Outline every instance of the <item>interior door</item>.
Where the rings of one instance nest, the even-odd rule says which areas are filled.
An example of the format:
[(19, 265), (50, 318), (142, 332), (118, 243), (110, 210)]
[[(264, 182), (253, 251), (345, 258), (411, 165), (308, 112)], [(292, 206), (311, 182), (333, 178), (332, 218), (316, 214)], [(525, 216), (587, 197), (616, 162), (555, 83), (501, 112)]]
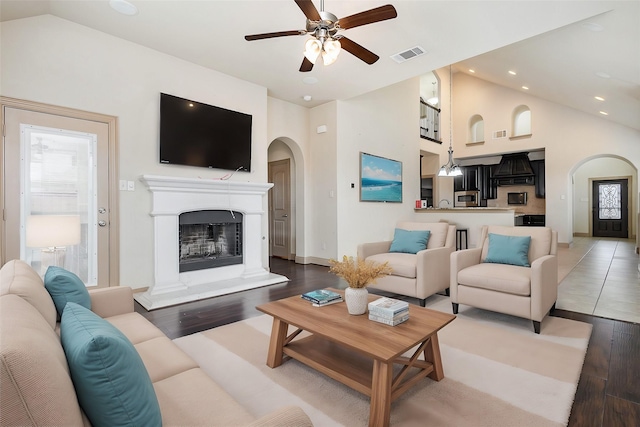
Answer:
[(271, 256), (289, 259), (290, 253), (290, 247), (291, 225), (290, 220), (291, 210), (290, 159), (278, 160), (280, 161), (269, 162), (268, 175), (269, 182), (274, 184), (270, 191), (269, 203), (270, 217), (270, 252)]
[[(111, 277), (111, 241), (112, 205), (109, 190), (110, 125), (106, 123), (23, 109), (3, 105), (3, 117), (5, 128), (2, 163), (3, 171), (2, 199), (4, 214), (2, 231), (3, 262), (10, 259), (24, 259), (43, 275), (46, 265), (57, 265), (72, 271), (80, 277), (87, 286), (108, 286), (118, 279)], [(67, 216), (77, 218), (79, 233), (78, 241), (63, 243), (59, 249), (54, 242), (49, 248), (40, 246), (46, 243), (33, 243), (33, 219), (42, 220)], [(42, 233), (51, 232), (54, 222), (45, 223)], [(46, 255), (53, 250), (56, 254), (53, 262)], [(64, 256), (60, 259), (58, 254), (61, 249)]]
[(592, 181), (592, 235), (596, 237), (605, 237), (628, 238), (628, 179), (615, 179), (613, 180), (596, 180)]

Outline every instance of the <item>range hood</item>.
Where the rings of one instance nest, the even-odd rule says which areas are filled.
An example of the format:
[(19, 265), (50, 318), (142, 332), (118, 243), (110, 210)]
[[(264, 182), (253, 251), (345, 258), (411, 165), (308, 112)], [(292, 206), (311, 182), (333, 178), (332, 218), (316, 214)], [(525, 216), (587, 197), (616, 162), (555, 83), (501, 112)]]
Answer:
[(493, 178), (497, 180), (498, 185), (534, 185), (534, 173), (527, 152), (504, 154), (499, 164), (494, 173)]

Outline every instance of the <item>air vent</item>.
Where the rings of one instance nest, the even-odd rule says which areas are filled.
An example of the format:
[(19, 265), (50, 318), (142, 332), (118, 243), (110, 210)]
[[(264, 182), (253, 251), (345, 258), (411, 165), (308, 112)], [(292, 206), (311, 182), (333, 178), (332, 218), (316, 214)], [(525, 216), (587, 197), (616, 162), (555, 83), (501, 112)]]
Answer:
[(498, 131), (494, 131), (493, 134), (493, 139), (497, 139), (504, 138), (507, 136), (507, 131), (505, 130), (500, 130)]
[(402, 63), (406, 61), (422, 55), (426, 53), (426, 52), (423, 48), (419, 46), (414, 47), (405, 51), (392, 55), (391, 58), (398, 63)]

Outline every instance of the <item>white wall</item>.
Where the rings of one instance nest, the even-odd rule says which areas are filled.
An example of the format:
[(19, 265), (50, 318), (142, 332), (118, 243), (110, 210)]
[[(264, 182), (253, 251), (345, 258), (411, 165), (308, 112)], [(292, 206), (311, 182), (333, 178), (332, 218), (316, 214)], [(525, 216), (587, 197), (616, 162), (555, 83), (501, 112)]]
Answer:
[[(608, 179), (631, 177), (628, 189), (631, 197), (630, 200), (636, 200), (634, 195), (638, 195), (638, 183), (636, 178), (638, 171), (626, 161), (616, 158), (607, 157), (603, 158), (598, 158), (589, 160), (577, 168), (573, 176), (573, 233), (591, 235), (590, 223), (592, 194), (592, 189), (590, 183), (590, 179)], [(633, 206), (630, 202), (631, 211), (629, 217), (629, 238), (636, 234), (636, 217)]]
[[(410, 219), (414, 216), (415, 199), (419, 199), (420, 151), (419, 122), (419, 79), (411, 79), (352, 99), (338, 102), (338, 152), (337, 163), (338, 237), (337, 252), (333, 256), (356, 255), (358, 243), (391, 239), (396, 221)], [(360, 202), (359, 197), (360, 151), (402, 162), (403, 192), (403, 203), (390, 203)]]
[[(265, 88), (219, 73), (50, 15), (4, 22), (1, 26), (1, 92), (6, 96), (118, 116), (120, 179), (137, 181), (135, 192), (120, 192), (120, 283), (137, 288), (151, 285), (153, 273), (153, 222), (149, 214), (151, 207), (151, 193), (136, 179), (143, 174), (151, 174), (211, 179), (223, 176), (227, 171), (159, 164), (158, 158), (159, 94), (163, 92), (250, 114), (253, 118), (252, 173), (236, 173), (231, 180), (267, 182), (267, 92)], [(263, 247), (264, 267), (268, 266), (268, 243), (265, 238)], [(269, 235), (266, 215), (262, 226), (264, 237)], [(268, 209), (266, 196), (263, 209)]]
[[(334, 101), (311, 109), (309, 124), (309, 158), (307, 175), (309, 182), (306, 188), (306, 233), (305, 258), (299, 261), (326, 264), (328, 259), (337, 257), (338, 237), (337, 231), (338, 225), (337, 193), (338, 155), (337, 145), (338, 123), (337, 116), (338, 102)], [(322, 125), (326, 126), (326, 132), (318, 134), (316, 129)]]
[[(636, 169), (634, 180), (639, 179), (637, 170), (640, 165), (640, 132), (614, 123), (607, 119), (588, 114), (534, 97), (523, 92), (509, 89), (460, 73), (455, 73), (453, 86), (454, 100), (454, 154), (456, 158), (479, 156), (507, 152), (517, 152), (545, 148), (546, 186), (546, 224), (559, 231), (559, 242), (567, 243), (572, 241), (573, 225), (573, 203), (571, 179), (574, 171), (587, 160), (605, 155), (627, 159)], [(510, 136), (513, 109), (523, 104), (530, 107), (532, 119), (532, 137), (512, 140), (507, 138), (492, 140), (491, 133), (496, 130), (506, 129)], [(483, 115), (485, 125), (485, 145), (466, 146), (469, 118), (475, 114)], [(636, 213), (638, 208), (637, 196), (632, 202)]]

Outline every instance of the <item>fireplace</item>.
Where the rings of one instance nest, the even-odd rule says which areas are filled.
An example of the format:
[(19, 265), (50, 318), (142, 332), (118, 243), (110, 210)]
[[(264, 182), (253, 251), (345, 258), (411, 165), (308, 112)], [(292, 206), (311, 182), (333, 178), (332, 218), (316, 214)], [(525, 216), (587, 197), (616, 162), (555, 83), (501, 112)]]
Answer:
[(273, 184), (265, 183), (145, 175), (140, 178), (152, 194), (152, 208), (150, 214), (154, 224), (154, 275), (147, 291), (134, 294), (135, 300), (148, 310), (274, 284), (287, 282), (289, 278), (268, 272), (268, 224), (266, 216), (266, 194)]
[(239, 264), (243, 263), (242, 245), (243, 213), (224, 210), (199, 210), (201, 211), (186, 212), (179, 215), (179, 272), (184, 272)]

